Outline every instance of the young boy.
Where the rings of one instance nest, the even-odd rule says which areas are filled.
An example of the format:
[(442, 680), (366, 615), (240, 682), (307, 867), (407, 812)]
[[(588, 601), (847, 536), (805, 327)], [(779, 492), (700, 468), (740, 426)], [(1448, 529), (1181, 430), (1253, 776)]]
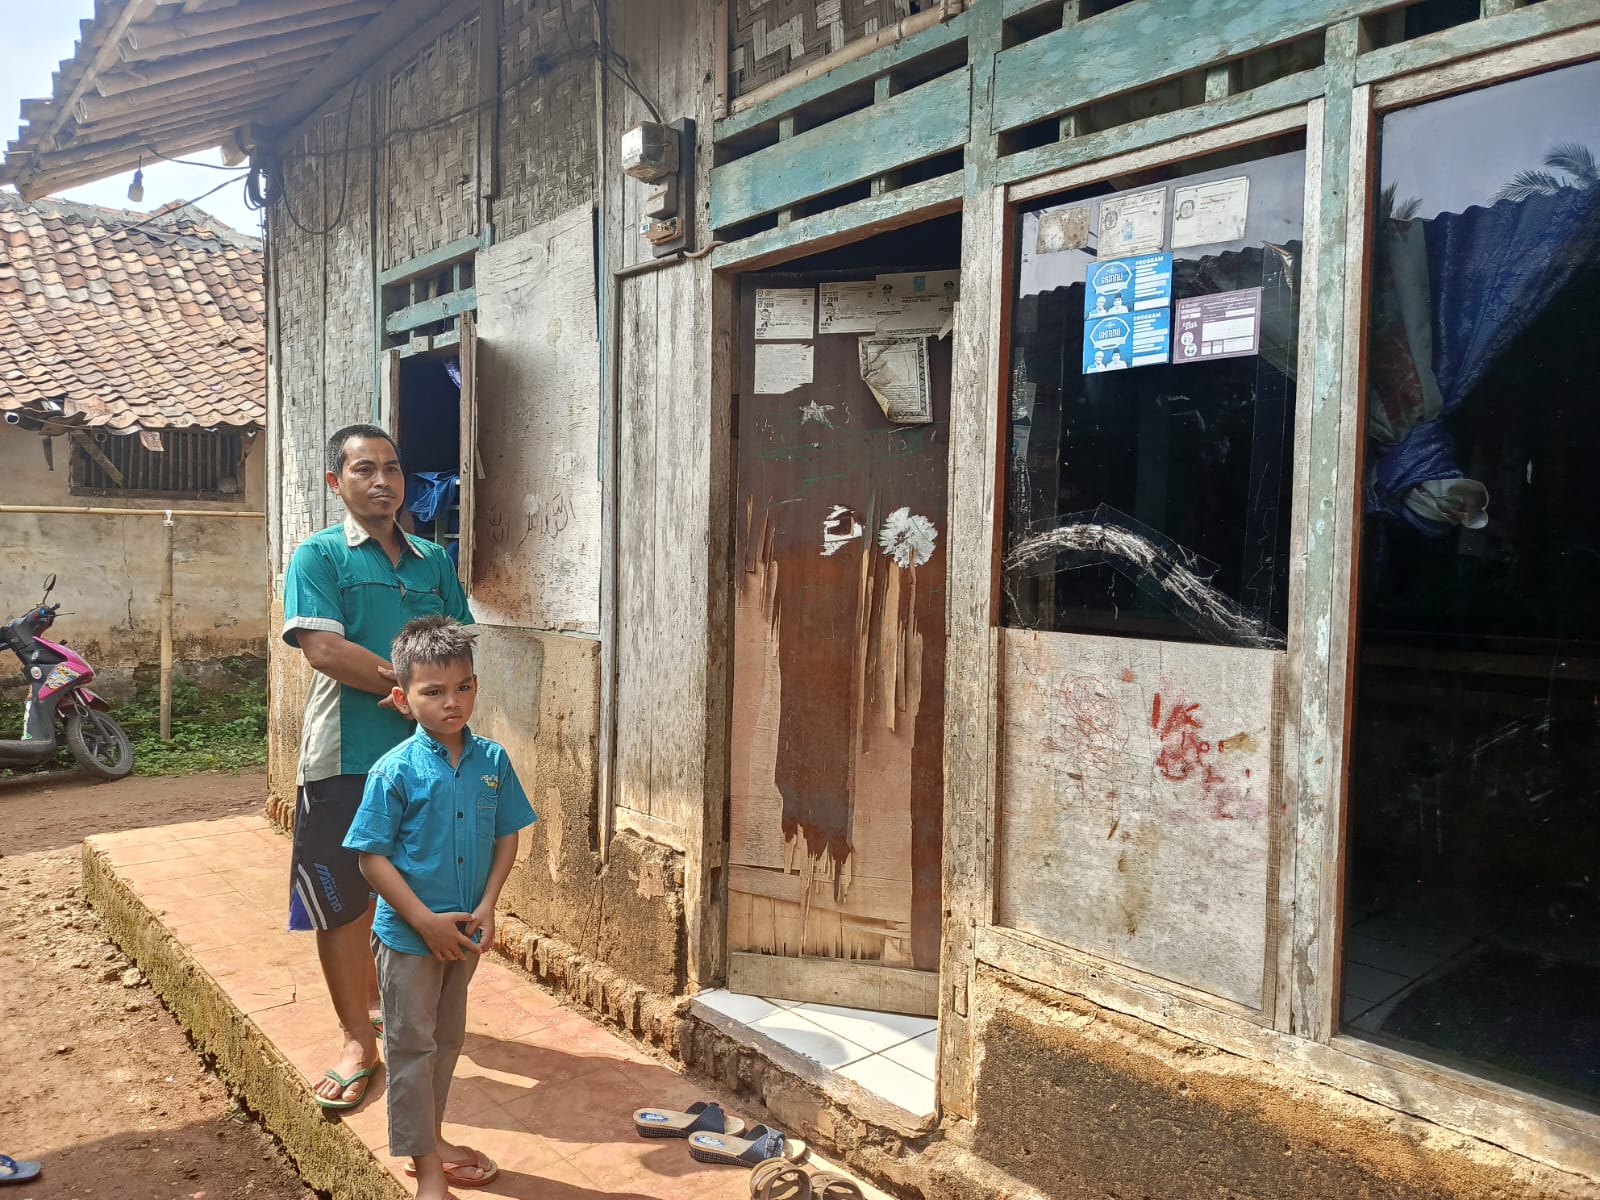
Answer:
[(444, 1142), (441, 1127), (452, 1075), (464, 1040), (467, 987), (481, 954), (493, 941), (496, 902), (515, 860), (519, 831), (536, 819), (503, 748), (468, 729), (478, 687), (473, 662), (474, 635), (447, 616), (428, 616), (408, 622), (394, 641), (390, 658), (398, 684), (392, 696), (396, 709), (417, 722), (416, 733), (375, 762), (344, 846), (360, 853), (360, 870), (380, 897), (373, 924), (373, 945), (383, 1009), (391, 1155), (412, 1157), (420, 1200), (447, 1200), (449, 1185), (476, 1186), (494, 1178), (498, 1167), (476, 1150)]

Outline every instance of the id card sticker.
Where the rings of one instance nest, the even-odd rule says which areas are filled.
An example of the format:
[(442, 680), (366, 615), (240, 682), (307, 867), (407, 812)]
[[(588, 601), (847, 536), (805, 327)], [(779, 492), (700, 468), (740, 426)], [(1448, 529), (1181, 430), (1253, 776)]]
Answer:
[(1157, 251), (1164, 247), (1166, 214), (1167, 189), (1162, 188), (1139, 193), (1120, 194), (1099, 201), (1098, 252), (1103, 257), (1118, 257)]

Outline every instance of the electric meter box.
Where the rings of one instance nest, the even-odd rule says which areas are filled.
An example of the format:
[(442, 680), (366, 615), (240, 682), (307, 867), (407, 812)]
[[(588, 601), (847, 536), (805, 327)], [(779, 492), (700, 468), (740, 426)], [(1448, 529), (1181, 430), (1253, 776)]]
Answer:
[(678, 132), (669, 126), (652, 122), (645, 122), (628, 131), (621, 139), (621, 166), (626, 175), (645, 182), (654, 182), (677, 171), (679, 160)]

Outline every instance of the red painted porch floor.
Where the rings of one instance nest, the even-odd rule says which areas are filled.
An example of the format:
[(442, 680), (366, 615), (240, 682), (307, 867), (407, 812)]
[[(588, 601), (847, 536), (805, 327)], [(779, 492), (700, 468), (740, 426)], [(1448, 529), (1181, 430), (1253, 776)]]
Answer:
[[(749, 1196), (745, 1169), (696, 1164), (680, 1140), (642, 1140), (633, 1133), (631, 1113), (646, 1104), (680, 1109), (697, 1099), (720, 1098), (730, 1113), (739, 1109), (608, 1031), (491, 956), (482, 961), (471, 988), (468, 1035), (447, 1109), (446, 1136), (484, 1151), (498, 1163), (501, 1175), (488, 1186), (456, 1194), (570, 1200), (626, 1197), (632, 1200), (732, 1200)], [(339, 1042), (311, 935), (285, 932), (289, 841), (262, 816), (240, 816), (94, 837), (115, 871), (257, 1027), (309, 1081), (331, 1065)], [(402, 1180), (405, 1161), (387, 1155), (387, 1124), (381, 1071), (362, 1106), (342, 1116), (377, 1160)]]

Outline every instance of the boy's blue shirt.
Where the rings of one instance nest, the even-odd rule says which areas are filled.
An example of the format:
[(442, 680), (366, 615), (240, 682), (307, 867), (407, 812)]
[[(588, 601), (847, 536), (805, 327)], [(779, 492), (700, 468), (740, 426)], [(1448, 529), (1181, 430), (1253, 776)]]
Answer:
[[(343, 845), (348, 849), (387, 857), (424, 905), (434, 912), (472, 911), (482, 899), (489, 874), (495, 839), (519, 831), (537, 819), (502, 746), (466, 730), (460, 764), (452, 770), (447, 748), (419, 725), (414, 734), (379, 759), (369, 772), (363, 798)], [(374, 917), (373, 932), (384, 944), (399, 952), (422, 955), (430, 953), (422, 937), (380, 896)]]

